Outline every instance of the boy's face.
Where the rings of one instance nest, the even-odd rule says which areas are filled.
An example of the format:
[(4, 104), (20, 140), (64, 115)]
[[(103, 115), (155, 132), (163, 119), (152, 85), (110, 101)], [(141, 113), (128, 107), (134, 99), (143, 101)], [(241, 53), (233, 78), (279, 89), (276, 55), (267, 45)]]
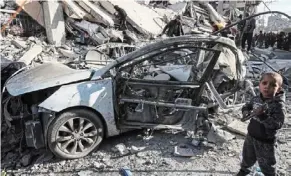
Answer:
[(264, 76), (262, 80), (260, 81), (259, 88), (260, 92), (263, 96), (265, 98), (270, 98), (274, 97), (276, 93), (278, 93), (281, 89), (281, 87), (276, 80), (276, 79), (270, 76)]

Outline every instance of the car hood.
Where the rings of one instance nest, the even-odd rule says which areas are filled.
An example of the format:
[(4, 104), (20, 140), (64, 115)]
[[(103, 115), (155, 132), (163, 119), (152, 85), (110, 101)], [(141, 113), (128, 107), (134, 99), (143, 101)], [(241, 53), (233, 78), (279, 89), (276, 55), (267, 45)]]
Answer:
[(45, 89), (62, 85), (74, 82), (90, 79), (92, 74), (92, 70), (78, 70), (72, 69), (65, 65), (58, 63), (50, 63), (48, 64), (44, 64), (22, 72), (10, 78), (6, 83), (6, 87), (8, 91), (12, 96), (16, 96), (35, 91)]

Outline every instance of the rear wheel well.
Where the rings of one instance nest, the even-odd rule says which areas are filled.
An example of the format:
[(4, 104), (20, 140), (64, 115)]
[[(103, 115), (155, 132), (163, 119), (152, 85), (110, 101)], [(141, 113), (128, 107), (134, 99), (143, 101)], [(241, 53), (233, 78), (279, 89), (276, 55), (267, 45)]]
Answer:
[(101, 113), (100, 113), (94, 109), (90, 107), (84, 106), (75, 106), (73, 107), (67, 108), (61, 111), (56, 113), (56, 117), (57, 117), (61, 114), (68, 111), (72, 110), (79, 109), (87, 110), (95, 114), (99, 117), (101, 117), (100, 120), (101, 120), (103, 125), (105, 129), (104, 137), (108, 137), (108, 128), (105, 120)]

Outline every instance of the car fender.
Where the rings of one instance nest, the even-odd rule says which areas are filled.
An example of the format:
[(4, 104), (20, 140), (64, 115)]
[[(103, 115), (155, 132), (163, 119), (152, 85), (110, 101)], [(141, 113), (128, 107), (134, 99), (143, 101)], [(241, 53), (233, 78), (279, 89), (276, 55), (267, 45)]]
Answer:
[(120, 133), (116, 126), (115, 116), (114, 118), (113, 90), (112, 79), (105, 79), (103, 80), (89, 81), (61, 86), (58, 90), (41, 103), (40, 102), (39, 107), (47, 109), (56, 112), (60, 112), (69, 108), (78, 107), (78, 106), (89, 107), (95, 110), (102, 115), (105, 121), (107, 128), (107, 132), (108, 136), (112, 136), (116, 135)]

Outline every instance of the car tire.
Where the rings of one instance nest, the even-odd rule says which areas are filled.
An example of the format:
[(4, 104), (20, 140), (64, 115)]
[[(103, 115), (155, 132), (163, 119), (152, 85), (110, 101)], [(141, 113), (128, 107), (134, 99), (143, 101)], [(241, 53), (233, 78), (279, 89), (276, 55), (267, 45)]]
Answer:
[(99, 116), (92, 112), (87, 110), (81, 109), (76, 109), (65, 112), (61, 114), (55, 119), (51, 123), (48, 128), (47, 137), (48, 141), (48, 145), (50, 149), (57, 157), (65, 159), (75, 159), (84, 157), (90, 153), (100, 145), (103, 139), (104, 135), (104, 127), (102, 122)]

